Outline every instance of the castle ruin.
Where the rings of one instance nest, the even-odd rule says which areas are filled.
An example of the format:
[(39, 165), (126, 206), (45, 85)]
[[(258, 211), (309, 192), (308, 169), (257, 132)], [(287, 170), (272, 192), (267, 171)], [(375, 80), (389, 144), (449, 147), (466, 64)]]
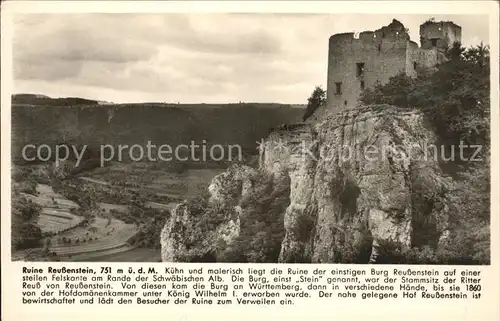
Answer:
[(340, 110), (344, 108), (355, 106), (362, 91), (373, 86), (378, 82), (384, 84), (393, 76), (404, 71), (408, 76), (415, 77), (420, 70), (434, 67), (445, 60), (445, 51), (456, 42), (461, 42), (461, 27), (450, 21), (442, 22), (427, 21), (420, 25), (420, 48), (415, 42), (411, 41), (407, 30), (402, 23), (394, 19), (389, 25), (374, 31), (366, 31), (358, 34), (350, 33), (336, 34), (330, 37), (329, 42), (327, 91), (327, 104), (328, 110)]

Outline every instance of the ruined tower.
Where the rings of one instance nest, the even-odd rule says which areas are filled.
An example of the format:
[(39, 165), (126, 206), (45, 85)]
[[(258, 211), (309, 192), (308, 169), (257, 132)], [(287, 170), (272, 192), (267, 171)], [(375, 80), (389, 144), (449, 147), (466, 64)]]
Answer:
[(442, 22), (436, 22), (429, 20), (420, 25), (420, 45), (422, 49), (431, 49), (436, 48), (440, 50), (443, 50), (452, 46), (454, 42), (461, 42), (461, 27), (450, 21)]
[(450, 47), (455, 41), (461, 42), (461, 28), (452, 22), (440, 22), (428, 21), (420, 25), (421, 47), (416, 43), (411, 41), (407, 30), (402, 23), (394, 19), (389, 25), (374, 31), (366, 31), (358, 34), (350, 33), (335, 34), (329, 38), (327, 94), (327, 104), (329, 111), (335, 111), (350, 107), (356, 106), (360, 95), (364, 89), (372, 87), (378, 82), (384, 84), (394, 75), (403, 72), (410, 76), (415, 76), (420, 68), (432, 68), (445, 59), (444, 53), (446, 48)]

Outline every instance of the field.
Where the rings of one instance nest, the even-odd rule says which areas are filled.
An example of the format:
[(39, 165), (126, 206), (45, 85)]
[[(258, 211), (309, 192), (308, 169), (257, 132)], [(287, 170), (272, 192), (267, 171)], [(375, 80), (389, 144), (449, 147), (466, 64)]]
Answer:
[(95, 179), (87, 177), (79, 177), (81, 180), (94, 183), (104, 185), (109, 185), (109, 183)]
[(100, 202), (98, 205), (102, 212), (104, 212), (108, 213), (112, 210), (115, 210), (123, 213), (128, 211), (128, 207), (125, 205), (113, 204)]
[(41, 229), (43, 233), (56, 233), (68, 229), (72, 228), (80, 223), (84, 219), (80, 216), (74, 215), (67, 212), (55, 209), (43, 209), (42, 213), (39, 218), (38, 225)]
[(222, 172), (222, 170), (214, 169), (190, 169), (181, 174), (173, 173), (162, 173), (159, 175), (145, 186), (146, 189), (158, 195), (165, 195), (173, 197), (191, 198), (199, 195), (204, 192), (213, 177)]
[(159, 251), (154, 249), (140, 248), (135, 248), (120, 252), (116, 252), (109, 254), (101, 253), (101, 255), (92, 257), (85, 259), (85, 261), (89, 261), (110, 262), (161, 262), (161, 257)]
[(92, 186), (92, 188), (103, 190), (111, 190), (132, 191), (139, 194), (148, 195), (155, 198), (146, 200), (150, 207), (171, 209), (177, 203), (187, 198), (195, 197), (205, 192), (212, 178), (223, 171), (223, 169), (188, 169), (179, 173), (177, 172), (172, 172), (165, 168), (156, 166), (156, 164), (140, 163), (122, 164), (124, 163), (115, 163), (104, 168), (98, 168), (92, 171), (86, 172), (84, 176), (78, 178), (87, 186)]
[(22, 193), (23, 196), (42, 207), (42, 212), (39, 217), (38, 221), (38, 225), (41, 229), (43, 233), (57, 233), (77, 226), (84, 218), (81, 216), (75, 215), (70, 212), (73, 209), (79, 208), (78, 204), (64, 198), (59, 194), (54, 192), (50, 186), (43, 184), (37, 184), (37, 191), (38, 195), (33, 195), (25, 193)]
[[(37, 195), (23, 193), (23, 196), (42, 207), (42, 211), (38, 220), (38, 224), (44, 233), (50, 233), (55, 234), (46, 238), (50, 240), (50, 251), (56, 253), (59, 259), (63, 261), (112, 261), (116, 260), (133, 261), (154, 261), (158, 259), (159, 255), (158, 251), (147, 249), (140, 249), (128, 244), (127, 240), (138, 232), (138, 227), (132, 224), (127, 224), (120, 220), (114, 218), (94, 217), (89, 224), (78, 226), (84, 219), (84, 217), (70, 213), (71, 209), (80, 207), (76, 203), (66, 199), (61, 195), (53, 191), (50, 186), (43, 184), (37, 184)], [(105, 212), (114, 209), (120, 211), (126, 211), (128, 206), (104, 203), (98, 203), (99, 207)], [(16, 255), (17, 258), (23, 255)]]
[(149, 201), (145, 203), (145, 206), (156, 209), (161, 210), (168, 210), (170, 211), (174, 209), (177, 204), (176, 202), (171, 202), (166, 204)]

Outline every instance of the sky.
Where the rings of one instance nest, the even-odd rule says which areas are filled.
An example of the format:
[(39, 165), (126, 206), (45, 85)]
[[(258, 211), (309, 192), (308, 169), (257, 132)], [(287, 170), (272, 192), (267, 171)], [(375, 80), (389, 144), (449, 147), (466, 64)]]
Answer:
[(409, 30), (411, 39), (419, 43), (419, 25), (433, 16), (436, 21), (451, 20), (462, 27), (462, 43), (466, 46), (489, 43), (488, 17), (478, 15), (420, 15), (288, 14), (253, 13), (243, 14), (216, 13), (108, 14), (67, 14), (25, 14), (16, 16), (13, 37), (13, 60), (14, 92), (43, 94), (53, 97), (79, 97), (119, 103), (125, 102), (211, 103), (264, 102), (304, 104), (316, 85), (326, 88), (328, 39), (334, 33), (371, 31), (389, 24), (394, 18), (402, 22)]

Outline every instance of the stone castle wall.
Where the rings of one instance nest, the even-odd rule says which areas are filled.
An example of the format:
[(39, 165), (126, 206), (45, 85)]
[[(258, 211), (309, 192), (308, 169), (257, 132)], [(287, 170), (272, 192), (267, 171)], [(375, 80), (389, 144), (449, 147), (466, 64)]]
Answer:
[[(349, 33), (337, 34), (330, 37), (329, 43), (327, 92), (327, 110), (334, 112), (356, 106), (360, 95), (364, 89), (372, 87), (378, 82), (387, 83), (391, 77), (399, 73), (404, 72), (411, 77), (415, 77), (419, 70), (432, 68), (445, 60), (444, 49), (449, 47), (455, 41), (461, 41), (461, 28), (450, 22), (426, 22), (420, 28), (423, 46), (419, 47), (415, 42), (411, 41), (406, 28), (398, 20), (393, 20), (392, 23), (375, 31), (367, 31), (359, 34)], [(361, 74), (358, 64), (363, 63)]]
[(436, 46), (439, 48), (445, 48), (450, 46), (456, 41), (461, 42), (461, 27), (453, 23), (454, 22), (427, 22), (423, 23), (420, 27), (421, 44), (421, 48), (425, 49), (429, 49), (433, 48), (432, 39), (436, 39)]
[[(388, 81), (389, 77), (405, 68), (406, 60), (405, 56), (407, 39), (404, 35), (397, 37), (383, 38), (379, 35), (373, 32), (365, 32), (360, 34), (359, 39), (355, 39), (353, 33), (331, 36), (329, 47), (328, 89), (327, 93), (328, 105), (332, 106), (336, 109), (355, 104), (363, 88), (363, 83), (365, 88), (374, 86), (378, 80), (383, 83)], [(357, 63), (364, 63), (362, 75), (358, 75)], [(340, 94), (337, 90), (336, 83), (341, 83)]]

